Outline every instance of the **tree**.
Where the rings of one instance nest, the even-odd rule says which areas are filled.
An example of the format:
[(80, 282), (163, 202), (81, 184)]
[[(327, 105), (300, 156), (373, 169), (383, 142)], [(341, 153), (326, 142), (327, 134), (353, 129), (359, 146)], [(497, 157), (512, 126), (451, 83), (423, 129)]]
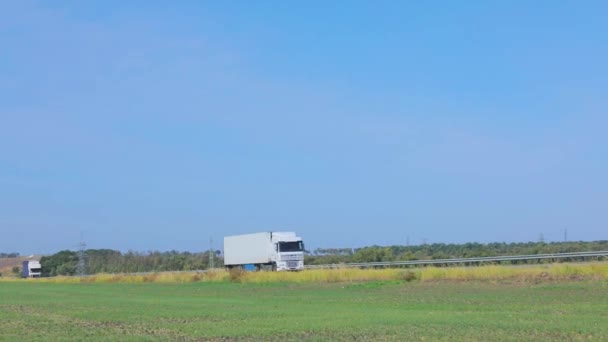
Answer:
[(75, 275), (76, 265), (78, 260), (77, 253), (72, 251), (64, 250), (50, 256), (46, 256), (42, 257), (40, 261), (42, 269), (42, 276), (46, 277), (50, 276), (65, 275)]

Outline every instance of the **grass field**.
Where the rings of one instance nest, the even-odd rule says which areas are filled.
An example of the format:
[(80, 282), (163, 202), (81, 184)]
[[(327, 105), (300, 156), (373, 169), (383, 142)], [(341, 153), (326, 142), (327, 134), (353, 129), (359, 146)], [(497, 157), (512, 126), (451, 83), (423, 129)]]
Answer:
[(170, 283), (59, 283), (28, 281), (0, 281), (0, 340), (206, 340), (219, 341), (242, 340), (311, 340), (315, 341), (352, 340), (511, 340), (515, 341), (608, 340), (608, 283), (605, 279), (534, 282), (496, 281), (387, 281), (316, 283), (279, 282), (259, 283), (238, 283), (230, 281)]

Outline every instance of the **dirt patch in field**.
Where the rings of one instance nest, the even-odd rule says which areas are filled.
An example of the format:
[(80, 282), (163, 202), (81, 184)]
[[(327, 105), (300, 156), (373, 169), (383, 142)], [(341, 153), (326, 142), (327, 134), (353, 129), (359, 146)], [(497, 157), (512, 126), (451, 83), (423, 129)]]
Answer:
[(19, 305), (0, 305), (0, 311), (14, 312), (17, 313), (31, 315), (35, 314), (37, 312), (32, 308), (27, 306)]

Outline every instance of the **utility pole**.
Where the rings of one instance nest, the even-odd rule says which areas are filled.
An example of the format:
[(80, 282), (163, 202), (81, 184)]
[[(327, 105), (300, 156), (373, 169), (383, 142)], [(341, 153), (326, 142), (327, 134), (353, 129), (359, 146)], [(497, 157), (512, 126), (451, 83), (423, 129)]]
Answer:
[(564, 242), (567, 242), (568, 240), (568, 231), (566, 228), (564, 231)]
[(79, 246), (79, 249), (77, 253), (78, 259), (78, 261), (76, 267), (76, 273), (78, 276), (82, 276), (86, 275), (87, 271), (86, 270), (86, 257), (87, 259), (86, 250), (86, 244), (83, 239), (81, 233), (81, 241), (78, 246)]
[(209, 252), (209, 269), (213, 269), (214, 267), (214, 254), (215, 254), (213, 250), (213, 241), (211, 236), (209, 242), (210, 247)]

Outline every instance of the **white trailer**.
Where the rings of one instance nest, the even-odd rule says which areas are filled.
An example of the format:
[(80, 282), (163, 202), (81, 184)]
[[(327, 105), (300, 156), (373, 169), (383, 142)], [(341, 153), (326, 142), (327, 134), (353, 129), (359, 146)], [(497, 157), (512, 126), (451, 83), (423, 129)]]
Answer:
[(302, 239), (293, 232), (261, 232), (251, 234), (228, 236), (224, 237), (224, 264), (227, 268), (242, 267), (246, 265), (254, 265), (258, 270), (267, 267), (277, 271), (292, 270), (303, 270), (304, 266), (304, 245)]
[(29, 278), (40, 277), (41, 275), (41, 265), (39, 261), (29, 260), (25, 261), (23, 261), (22, 273), (22, 277), (25, 278)]

